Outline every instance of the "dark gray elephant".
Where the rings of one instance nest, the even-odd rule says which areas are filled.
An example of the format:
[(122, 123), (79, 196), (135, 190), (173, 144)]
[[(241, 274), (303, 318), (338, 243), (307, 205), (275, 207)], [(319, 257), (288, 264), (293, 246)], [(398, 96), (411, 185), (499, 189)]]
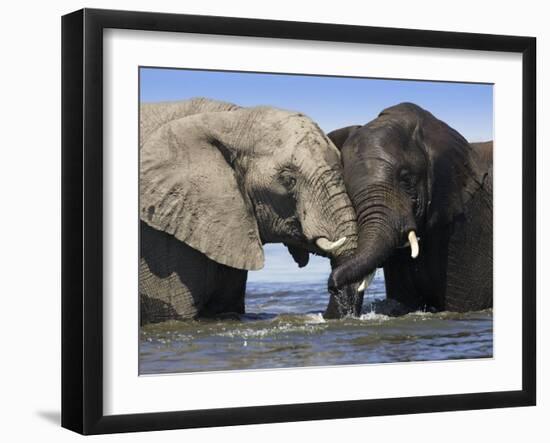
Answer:
[[(244, 297), (248, 270), (262, 269), (264, 261), (262, 243), (284, 243), (300, 267), (307, 265), (310, 252), (330, 257), (334, 266), (341, 264), (356, 248), (356, 215), (344, 187), (339, 151), (315, 124), (303, 114), (267, 107), (241, 108), (231, 104), (202, 99), (175, 103), (150, 104), (141, 106), (140, 193), (141, 245), (140, 281), (141, 323), (244, 312)], [(332, 306), (340, 306), (333, 297)]]
[(491, 307), (493, 298), (492, 183), (492, 142), (471, 145), (456, 131), (420, 107), (410, 103), (403, 103), (383, 110), (376, 119), (363, 126), (352, 126), (332, 132), (328, 135), (341, 150), (346, 188), (355, 207), (358, 219), (358, 254), (332, 271), (328, 286), (333, 293), (339, 288), (352, 282), (360, 281), (371, 275), (377, 267), (383, 267), (388, 299), (397, 301), (408, 310), (425, 309), (457, 311), (479, 310)]

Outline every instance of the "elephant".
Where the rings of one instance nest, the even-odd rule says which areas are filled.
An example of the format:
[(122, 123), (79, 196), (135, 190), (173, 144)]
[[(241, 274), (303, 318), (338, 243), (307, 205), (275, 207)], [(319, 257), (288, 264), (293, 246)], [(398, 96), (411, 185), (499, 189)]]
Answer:
[(330, 132), (328, 136), (342, 152), (345, 185), (357, 213), (358, 233), (357, 252), (353, 258), (333, 269), (328, 284), (330, 292), (337, 292), (342, 286), (365, 279), (358, 289), (363, 291), (376, 268), (383, 267), (388, 301), (402, 306), (401, 313), (420, 310), (463, 312), (491, 308), (493, 300), (492, 142), (469, 144), (462, 135), (426, 110), (413, 103), (402, 103), (383, 110), (374, 120), (362, 126), (350, 126)]
[[(354, 253), (357, 243), (356, 215), (345, 189), (339, 151), (312, 120), (300, 113), (265, 106), (243, 107), (219, 101), (200, 98), (183, 101), (140, 105), (140, 262), (139, 283), (141, 324), (206, 317), (221, 317), (244, 314), (247, 271), (261, 269), (264, 264), (263, 243), (284, 243), (299, 267), (306, 266), (310, 253), (329, 257), (333, 266), (340, 265)], [(332, 297), (326, 312), (340, 309), (337, 297)], [(352, 298), (357, 307), (360, 298), (347, 294), (345, 300)], [(356, 286), (350, 285), (346, 293), (356, 294)]]

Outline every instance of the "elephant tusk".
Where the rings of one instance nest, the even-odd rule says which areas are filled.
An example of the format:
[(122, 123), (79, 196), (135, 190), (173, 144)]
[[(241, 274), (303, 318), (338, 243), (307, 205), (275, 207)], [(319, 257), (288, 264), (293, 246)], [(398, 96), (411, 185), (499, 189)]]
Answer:
[(346, 238), (347, 237), (343, 237), (338, 240), (334, 242), (329, 241), (327, 238), (321, 237), (316, 240), (316, 245), (321, 249), (326, 252), (329, 252), (339, 247), (345, 242)]
[(411, 230), (408, 235), (408, 239), (411, 247), (411, 257), (414, 259), (418, 257), (419, 253), (419, 246), (417, 238), (414, 230)]
[(374, 277), (376, 270), (367, 275), (360, 285), (357, 290), (357, 292), (362, 292), (366, 290), (372, 281)]

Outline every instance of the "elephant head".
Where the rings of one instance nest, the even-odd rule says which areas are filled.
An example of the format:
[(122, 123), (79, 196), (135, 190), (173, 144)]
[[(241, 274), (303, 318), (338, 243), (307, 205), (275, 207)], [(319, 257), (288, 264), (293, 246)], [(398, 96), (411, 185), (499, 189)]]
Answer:
[(460, 134), (425, 110), (411, 103), (403, 103), (383, 110), (377, 118), (364, 126), (345, 128), (329, 135), (341, 148), (346, 188), (357, 212), (358, 222), (358, 252), (353, 258), (333, 271), (329, 280), (329, 287), (333, 291), (352, 282), (360, 281), (369, 276), (389, 258), (397, 248), (410, 248), (410, 259), (414, 260), (422, 251), (422, 236), (435, 227), (448, 224), (463, 214), (465, 206), (482, 183), (484, 171), (480, 167), (476, 152)]
[(330, 256), (336, 264), (340, 263), (356, 249), (356, 217), (344, 185), (339, 151), (314, 122), (302, 114), (268, 107), (242, 108), (233, 105), (217, 102), (206, 112), (188, 112), (187, 105), (179, 104), (179, 112), (142, 110), (142, 114), (156, 122), (142, 122), (141, 127), (145, 129), (140, 154), (140, 218), (155, 229), (168, 233), (217, 262), (237, 269), (254, 270), (262, 268), (264, 261), (262, 243), (285, 242), (299, 267), (307, 264), (309, 252)]

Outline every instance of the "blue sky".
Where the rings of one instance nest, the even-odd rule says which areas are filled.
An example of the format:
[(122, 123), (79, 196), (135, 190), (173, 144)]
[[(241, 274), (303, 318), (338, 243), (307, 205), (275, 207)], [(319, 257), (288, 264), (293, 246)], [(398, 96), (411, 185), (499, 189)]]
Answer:
[(493, 85), (438, 82), (410, 81), (355, 78), (302, 76), (294, 75), (244, 73), (150, 68), (141, 68), (140, 88), (141, 100), (147, 102), (179, 100), (200, 96), (228, 101), (242, 106), (269, 105), (285, 109), (301, 111), (317, 122), (325, 132), (352, 124), (364, 124), (376, 117), (383, 108), (405, 101), (413, 102), (428, 110), (457, 130), (470, 141), (482, 141), (492, 139), (493, 125)]
[[(268, 105), (290, 110), (300, 111), (316, 121), (325, 132), (353, 124), (364, 124), (373, 119), (385, 108), (405, 101), (412, 102), (428, 110), (457, 130), (469, 141), (483, 141), (492, 139), (493, 129), (493, 85), (419, 81), (267, 74), (151, 68), (140, 68), (140, 101), (148, 102), (180, 100), (195, 97), (204, 97), (227, 101), (243, 106)], [(249, 281), (311, 280), (321, 278), (326, 280), (330, 271), (328, 260), (312, 256), (306, 269), (298, 269), (283, 245), (265, 245), (266, 264), (263, 270), (249, 273)]]

